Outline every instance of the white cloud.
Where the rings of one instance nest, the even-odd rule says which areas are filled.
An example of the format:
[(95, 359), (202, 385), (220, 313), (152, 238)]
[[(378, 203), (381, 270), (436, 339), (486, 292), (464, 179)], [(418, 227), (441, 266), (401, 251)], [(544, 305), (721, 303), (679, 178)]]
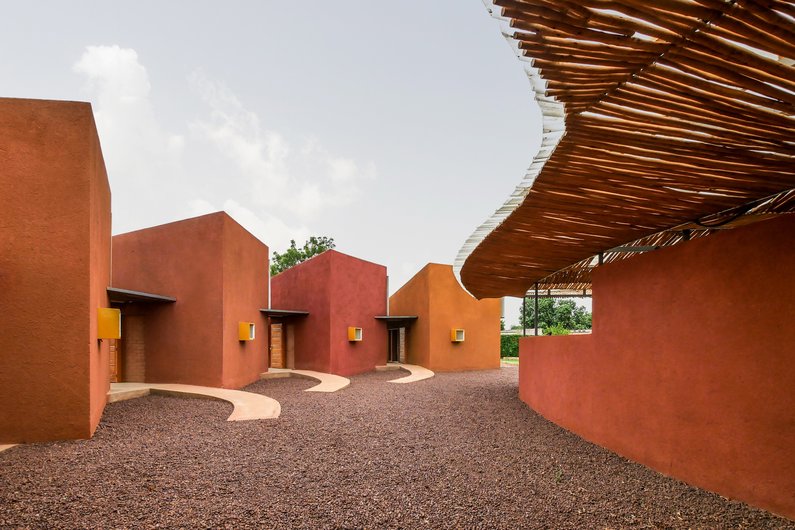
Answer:
[(329, 153), (317, 139), (309, 139), (295, 148), (281, 133), (264, 128), (257, 114), (246, 109), (237, 97), (220, 83), (210, 81), (200, 73), (193, 73), (188, 83), (206, 105), (206, 113), (189, 123), (176, 124), (177, 130), (188, 129), (193, 133), (187, 136), (170, 132), (156, 111), (152, 96), (155, 91), (146, 68), (135, 50), (113, 46), (88, 46), (72, 69), (85, 79), (84, 89), (92, 103), (113, 193), (114, 233), (131, 230), (223, 209), (270, 247), (280, 251), (288, 247), (291, 239), (301, 243), (311, 235), (306, 223), (321, 212), (350, 205), (360, 196), (360, 182), (375, 175), (375, 166)]
[(183, 136), (164, 133), (156, 119), (149, 97), (151, 87), (146, 69), (138, 60), (138, 55), (135, 50), (114, 46), (88, 46), (72, 69), (86, 78), (85, 91), (89, 94), (94, 105), (94, 112), (103, 146), (112, 169), (126, 173), (136, 172), (138, 178), (162, 172), (165, 167), (178, 164), (185, 142)]
[(184, 136), (166, 132), (157, 118), (151, 99), (152, 88), (147, 70), (141, 63), (136, 50), (113, 46), (88, 46), (71, 69), (85, 78), (84, 90), (92, 104), (106, 167), (112, 191), (114, 234), (172, 220), (180, 215), (182, 205), (176, 200), (182, 193), (185, 185), (182, 167), (182, 156), (186, 146)]
[(78, 62), (73, 65), (74, 71), (87, 75), (88, 81), (88, 87), (102, 95), (106, 103), (110, 98), (118, 99), (122, 102), (133, 104), (148, 97), (151, 87), (146, 70), (138, 61), (137, 53), (132, 49), (123, 49), (116, 45), (111, 46), (88, 46)]
[(340, 157), (328, 159), (327, 164), (328, 165), (331, 179), (336, 182), (346, 182), (352, 180), (356, 177), (358, 170), (357, 164), (354, 160)]
[(268, 245), (271, 251), (282, 252), (289, 247), (291, 240), (295, 240), (299, 245), (308, 239), (311, 231), (305, 226), (290, 226), (277, 216), (266, 214), (259, 214), (232, 199), (225, 200), (219, 209), (212, 203), (203, 199), (195, 199), (190, 202), (190, 216), (198, 216), (223, 210), (261, 241)]
[(207, 200), (200, 199), (194, 199), (189, 202), (189, 212), (190, 217), (195, 217), (212, 213), (220, 210)]
[(210, 109), (210, 117), (194, 121), (190, 126), (193, 132), (216, 148), (221, 154), (229, 159), (246, 178), (247, 188), (251, 190), (250, 199), (256, 206), (291, 214), (303, 219), (309, 219), (326, 209), (346, 206), (354, 202), (361, 194), (360, 181), (375, 177), (375, 165), (368, 162), (363, 170), (355, 160), (332, 154), (312, 137), (296, 150), (281, 133), (263, 128), (259, 115), (245, 108), (241, 101), (223, 84), (210, 80), (198, 70), (190, 76), (189, 82)]

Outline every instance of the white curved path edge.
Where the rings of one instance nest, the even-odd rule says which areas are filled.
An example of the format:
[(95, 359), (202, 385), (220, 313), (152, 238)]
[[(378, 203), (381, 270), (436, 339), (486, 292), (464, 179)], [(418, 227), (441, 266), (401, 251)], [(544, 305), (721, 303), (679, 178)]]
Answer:
[(2, 452), (13, 447), (18, 444), (0, 444), (0, 452)]
[(190, 395), (200, 397), (207, 397), (231, 402), (235, 409), (226, 421), (241, 421), (263, 419), (274, 419), (280, 417), (281, 407), (279, 402), (269, 397), (254, 393), (228, 389), (180, 384), (121, 383), (112, 383), (108, 398), (108, 403), (139, 397), (153, 393), (169, 395)]
[(261, 375), (262, 379), (278, 378), (283, 377), (298, 377), (311, 379), (319, 381), (318, 385), (305, 389), (308, 392), (327, 392), (325, 393), (335, 392), (349, 386), (351, 381), (348, 378), (333, 374), (307, 370), (289, 369), (269, 368), (269, 371)]
[(421, 366), (401, 363), (396, 363), (396, 365), (410, 372), (410, 375), (388, 381), (390, 383), (396, 383), (401, 384), (412, 383), (434, 377), (435, 373), (428, 369)]

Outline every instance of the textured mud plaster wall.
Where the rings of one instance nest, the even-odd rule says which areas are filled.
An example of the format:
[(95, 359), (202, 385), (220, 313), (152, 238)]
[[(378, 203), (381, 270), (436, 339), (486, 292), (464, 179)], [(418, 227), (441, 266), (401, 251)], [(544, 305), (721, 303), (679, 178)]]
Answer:
[[(330, 339), (332, 362), (331, 372), (344, 376), (353, 375), (374, 370), (375, 366), (387, 363), (387, 334), (386, 325), (373, 317), (380, 315), (385, 315), (387, 310), (387, 272), (386, 267), (334, 251), (327, 251), (332, 263), (330, 287), (331, 315)], [(348, 338), (348, 326), (362, 328), (363, 341), (351, 343)]]
[[(429, 273), (431, 332), (430, 340), (431, 362), (429, 368), (435, 371), (450, 371), (492, 369), (500, 368), (500, 327), (501, 303), (499, 299), (489, 299), (477, 300), (466, 292), (456, 281), (451, 265), (429, 264)], [(465, 329), (465, 341), (460, 343), (450, 341), (452, 328)]]
[(593, 276), (594, 326), (593, 336), (535, 337), (520, 340), (520, 398), (546, 417), (588, 439), (660, 471), (706, 489), (794, 518), (795, 512), (795, 324), (795, 215), (787, 215), (598, 268)]
[(331, 368), (331, 352), (329, 339), (330, 327), (330, 291), (331, 261), (324, 253), (291, 268), (271, 278), (271, 305), (273, 309), (309, 311), (309, 316), (301, 318), (287, 319), (285, 324), (294, 328), (294, 365), (296, 369), (302, 369), (329, 372)]
[(176, 303), (161, 306), (147, 316), (145, 323), (146, 382), (195, 384), (222, 387), (223, 363), (223, 214), (217, 213), (113, 236), (113, 287), (149, 292), (175, 297)]
[[(224, 242), (223, 249), (224, 262), (223, 275), (224, 297), (224, 330), (223, 387), (238, 388), (258, 380), (261, 373), (267, 371), (268, 357), (268, 320), (259, 309), (267, 308), (268, 300), (269, 248), (227, 215), (223, 215)], [(239, 342), (238, 323), (242, 322), (255, 322), (255, 341)]]
[(0, 417), (0, 442), (24, 442), (91, 437), (104, 407), (109, 383), (107, 341), (99, 343), (96, 337), (96, 308), (109, 306), (105, 289), (110, 282), (110, 192), (91, 107), (86, 103), (9, 99), (0, 99), (0, 272), (0, 306), (4, 315), (0, 322), (0, 403), (4, 403)]
[(408, 316), (413, 315), (419, 317), (411, 324), (406, 333), (406, 354), (408, 363), (426, 367), (430, 367), (430, 321), (429, 278), (428, 267), (426, 266), (413, 277), (389, 298), (389, 307), (391, 315)]
[[(396, 315), (418, 315), (418, 320), (410, 327), (407, 343), (409, 362), (422, 365), (436, 371), (455, 371), (499, 368), (500, 328), (501, 303), (499, 299), (486, 299), (478, 301), (463, 290), (456, 280), (450, 265), (432, 264), (427, 265), (390, 298), (390, 312)], [(465, 342), (453, 343), (450, 339), (452, 328), (465, 329)]]
[[(120, 235), (114, 237), (114, 286), (172, 296), (177, 299), (176, 303), (154, 307), (145, 314), (145, 329), (146, 381), (151, 382), (172, 382), (231, 388), (238, 388), (256, 380), (266, 368), (268, 339), (266, 319), (261, 316), (260, 309), (267, 306), (268, 248), (223, 212), (203, 216)], [(238, 324), (242, 322), (254, 322), (257, 330), (255, 340), (243, 343), (238, 340)]]
[[(273, 309), (302, 310), (310, 311), (309, 317), (287, 321), (290, 325), (294, 324), (295, 368), (349, 375), (374, 370), (376, 365), (386, 363), (386, 326), (373, 317), (386, 314), (386, 268), (336, 251), (331, 249), (275, 276), (271, 280)], [(357, 343), (350, 343), (347, 338), (347, 326), (362, 327), (364, 340)]]

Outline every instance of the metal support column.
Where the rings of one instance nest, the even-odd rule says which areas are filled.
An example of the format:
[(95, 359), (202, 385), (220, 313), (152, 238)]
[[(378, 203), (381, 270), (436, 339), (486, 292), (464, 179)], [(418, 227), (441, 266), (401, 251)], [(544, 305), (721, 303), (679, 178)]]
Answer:
[(534, 304), (534, 335), (538, 336), (538, 282), (535, 283)]

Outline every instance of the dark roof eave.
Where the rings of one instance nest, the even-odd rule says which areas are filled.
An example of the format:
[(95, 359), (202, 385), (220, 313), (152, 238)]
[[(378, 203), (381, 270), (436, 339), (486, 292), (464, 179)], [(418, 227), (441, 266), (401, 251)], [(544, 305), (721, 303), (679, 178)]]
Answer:
[(267, 316), (273, 318), (305, 317), (309, 315), (309, 311), (297, 310), (287, 310), (273, 309), (261, 308), (260, 311)]
[(115, 303), (176, 303), (176, 298), (168, 296), (139, 291), (124, 289), (113, 287), (107, 287), (106, 291), (110, 302)]

